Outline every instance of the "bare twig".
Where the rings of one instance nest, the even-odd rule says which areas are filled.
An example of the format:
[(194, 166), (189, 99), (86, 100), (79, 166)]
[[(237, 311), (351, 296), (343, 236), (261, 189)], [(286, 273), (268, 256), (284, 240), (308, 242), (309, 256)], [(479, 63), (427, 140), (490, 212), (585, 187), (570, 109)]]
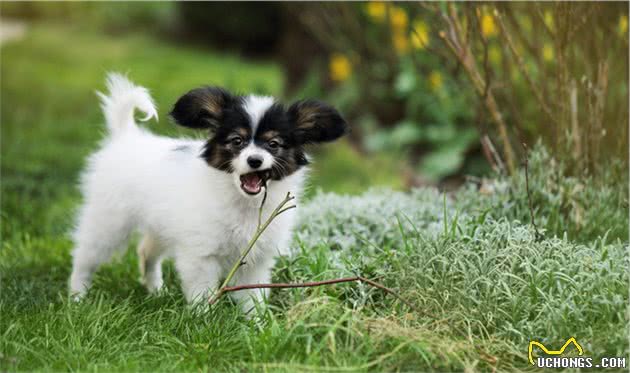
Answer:
[(484, 134), (481, 139), (482, 148), (484, 149), (484, 153), (495, 171), (497, 171), (502, 174), (506, 171), (502, 160), (500, 156), (494, 146), (491, 140), (487, 134)]
[(540, 233), (535, 222), (532, 199), (530, 192), (529, 184), (528, 167), (528, 149), (526, 143), (523, 143), (524, 153), (524, 163), (526, 182), (526, 187), (530, 216), (531, 223), (535, 231), (535, 239), (538, 243), (543, 237)]
[(483, 55), (484, 79), (485, 85), (483, 95), (482, 97), (484, 101), (487, 98), (491, 84), (491, 75), (488, 56), (489, 50), (488, 45), (488, 41), (484, 34), (480, 31), (481, 27), (481, 21), (482, 17), (481, 10), (478, 6), (477, 8), (475, 8), (476, 23), (470, 22), (471, 25), (475, 24), (483, 46)]
[(606, 96), (608, 85), (608, 62), (604, 60), (599, 62), (598, 67), (596, 86), (594, 92), (595, 103), (594, 108), (595, 110), (593, 114), (594, 119), (593, 123), (592, 146), (591, 146), (593, 163), (596, 171), (600, 166), (599, 162), (600, 158), (600, 146), (604, 135), (603, 128), (604, 110), (606, 102)]
[(356, 276), (354, 277), (350, 277), (327, 280), (302, 283), (278, 283), (256, 284), (250, 284), (226, 287), (222, 289), (222, 294), (237, 291), (251, 289), (274, 288), (296, 288), (315, 287), (340, 283), (351, 282), (362, 282), (384, 291), (398, 299), (412, 310), (417, 311), (413, 305), (408, 302), (393, 290), (379, 283), (361, 276)]
[(254, 234), (247, 246), (226, 277), (220, 288), (213, 295), (209, 300), (210, 305), (215, 304), (225, 293), (249, 289), (278, 288), (293, 288), (314, 287), (339, 283), (359, 281), (370, 285), (390, 294), (415, 311), (416, 309), (409, 303), (402, 298), (399, 294), (379, 283), (361, 276), (350, 277), (320, 281), (303, 283), (279, 283), (257, 284), (249, 284), (233, 286), (228, 286), (238, 269), (245, 264), (245, 259), (254, 246), (259, 237), (274, 219), (285, 211), (295, 208), (296, 205), (285, 206), (295, 198), (288, 193), (284, 200), (274, 209), (263, 225), (262, 220), (262, 213), (267, 195), (267, 190), (265, 186), (265, 192), (259, 210), (258, 221), (258, 225)]
[(583, 159), (582, 156), (581, 136), (578, 118), (578, 92), (576, 80), (572, 79), (570, 84), (570, 100), (571, 122), (571, 138), (573, 149), (573, 156), (578, 163), (582, 162)]
[(480, 141), (482, 148), (483, 154), (486, 159), (490, 165), (493, 171), (498, 173), (499, 169), (487, 145), (484, 140), (485, 134), (480, 140)]
[(555, 39), (555, 34), (553, 30), (551, 30), (545, 21), (545, 17), (543, 13), (543, 11), (541, 7), (541, 4), (537, 3), (533, 3), (534, 8), (536, 11), (535, 15), (536, 14), (538, 18), (538, 22), (539, 24), (546, 33), (552, 40)]
[(463, 37), (461, 23), (457, 15), (454, 5), (452, 3), (447, 6), (448, 12), (439, 12), (442, 18), (448, 27), (446, 31), (440, 31), (439, 36), (445, 43), (464, 68), (475, 89), (482, 100), (493, 121), (496, 125), (503, 147), (503, 152), (505, 156), (509, 173), (513, 175), (515, 172), (515, 155), (509, 137), (506, 123), (499, 109), (498, 105), (491, 87), (482, 76), (477, 65), (469, 43)]
[[(578, 21), (574, 23), (572, 28), (569, 30), (567, 38), (567, 43), (571, 42), (572, 40), (584, 26), (588, 24), (593, 14), (599, 5), (600, 4), (593, 3), (588, 5), (586, 11), (581, 11), (575, 12), (581, 15)], [(573, 18), (578, 18), (577, 16)]]
[[(521, 45), (523, 45), (530, 55), (534, 58), (538, 65), (542, 65), (542, 57), (538, 47), (534, 46), (537, 45), (536, 40), (531, 40), (528, 38), (528, 34), (523, 28), (515, 16), (513, 7), (508, 4), (497, 4), (497, 7), (504, 16), (509, 24), (515, 38), (517, 38)], [(530, 19), (538, 16), (530, 15)], [(531, 14), (534, 10), (530, 8), (529, 10)], [(547, 97), (547, 94), (543, 95)]]
[(500, 34), (508, 46), (519, 69), (523, 75), (542, 110), (548, 118), (553, 123), (556, 119), (547, 104), (547, 99), (543, 95), (543, 91), (542, 87), (537, 86), (525, 65), (525, 63), (522, 57), (519, 53), (507, 28), (499, 11), (495, 9), (494, 16), (501, 31)]
[(214, 304), (222, 296), (225, 291), (224, 290), (229, 284), (236, 272), (245, 262), (246, 257), (253, 248), (256, 242), (264, 231), (275, 218), (287, 210), (297, 207), (293, 205), (285, 207), (289, 202), (295, 199), (289, 192), (284, 200), (274, 209), (264, 224), (260, 225), (262, 212), (266, 198), (266, 186), (265, 188), (265, 193), (259, 211), (259, 223), (255, 231), (246, 248), (238, 259), (234, 264), (218, 291), (210, 298), (209, 303)]
[(556, 52), (555, 64), (556, 74), (556, 85), (557, 107), (558, 113), (557, 120), (553, 127), (554, 131), (555, 148), (558, 149), (561, 143), (561, 137), (569, 128), (568, 124), (569, 116), (569, 93), (568, 86), (569, 62), (566, 53), (567, 53), (568, 19), (570, 4), (566, 4), (556, 3), (554, 7), (555, 37), (553, 38)]

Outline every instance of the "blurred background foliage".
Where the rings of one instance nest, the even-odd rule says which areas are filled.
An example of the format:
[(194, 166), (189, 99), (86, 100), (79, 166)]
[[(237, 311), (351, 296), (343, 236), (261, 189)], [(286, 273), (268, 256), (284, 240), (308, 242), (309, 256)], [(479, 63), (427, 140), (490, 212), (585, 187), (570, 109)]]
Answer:
[[(285, 366), (262, 363), (286, 363), (286, 372), (314, 368), (396, 371), (417, 370), (524, 370), (524, 346), (531, 337), (558, 346), (577, 329), (585, 349), (594, 356), (617, 356), (628, 353), (627, 323), (628, 173), (628, 4), (611, 2), (391, 3), (377, 2), (327, 3), (293, 2), (0, 2), (1, 237), (0, 272), (3, 282), (0, 303), (0, 371), (42, 370), (136, 371), (141, 370), (258, 370)], [(313, 149), (312, 178), (296, 239), (296, 255), (281, 259), (273, 281), (310, 281), (359, 273), (385, 281), (424, 312), (416, 314), (360, 286), (319, 287), (313, 291), (274, 292), (274, 311), (266, 326), (244, 324), (228, 305), (202, 315), (183, 305), (179, 292), (166, 292), (157, 297), (143, 297), (133, 251), (97, 275), (94, 302), (68, 303), (64, 297), (69, 268), (73, 214), (79, 202), (78, 177), (86, 158), (103, 138), (103, 119), (94, 90), (103, 90), (105, 73), (114, 70), (128, 73), (132, 80), (149, 88), (158, 105), (159, 123), (147, 123), (152, 131), (173, 136), (205, 136), (176, 126), (167, 119), (170, 107), (183, 92), (203, 84), (219, 85), (239, 93), (271, 94), (286, 102), (305, 97), (321, 98), (340, 108), (354, 129), (345, 140)], [(431, 187), (400, 193), (387, 190), (429, 185), (451, 190), (467, 182), (455, 192), (444, 193)], [(178, 285), (173, 265), (165, 266), (169, 287)]]
[[(626, 4), (602, 3), (396, 3), (370, 2), (298, 5), (289, 6), (289, 10), (329, 53), (329, 80), (333, 82), (332, 95), (337, 95), (358, 125), (359, 133), (355, 138), (361, 147), (369, 151), (401, 151), (419, 175), (434, 181), (455, 175), (483, 172), (482, 154), (486, 154), (490, 164), (511, 174), (523, 156), (522, 143), (532, 143), (540, 137), (556, 156), (571, 164), (571, 173), (598, 173), (610, 158), (623, 157), (627, 163), (628, 129), (628, 18)], [(487, 134), (492, 141), (480, 141)]]
[[(524, 159), (524, 144), (533, 144), (539, 139), (565, 167), (566, 176), (596, 178), (613, 158), (628, 165), (628, 7), (621, 3), (419, 3), (369, 2), (347, 3), (242, 3), (158, 2), (126, 3), (1, 3), (2, 17), (27, 24), (24, 38), (3, 44), (2, 89), (3, 155), (34, 122), (99, 122), (96, 100), (86, 92), (100, 88), (105, 70), (116, 69), (130, 72), (132, 77), (153, 90), (164, 118), (170, 105), (181, 92), (200, 84), (220, 84), (237, 91), (272, 94), (288, 100), (304, 97), (319, 97), (339, 107), (354, 128), (350, 138), (341, 145), (328, 146), (317, 153), (313, 183), (331, 191), (355, 193), (375, 184), (401, 188), (429, 184), (449, 188), (461, 185), (467, 175), (484, 176), (493, 170), (511, 176)], [(31, 102), (36, 97), (46, 110), (33, 114)], [(176, 131), (171, 125), (161, 125), (159, 131)]]

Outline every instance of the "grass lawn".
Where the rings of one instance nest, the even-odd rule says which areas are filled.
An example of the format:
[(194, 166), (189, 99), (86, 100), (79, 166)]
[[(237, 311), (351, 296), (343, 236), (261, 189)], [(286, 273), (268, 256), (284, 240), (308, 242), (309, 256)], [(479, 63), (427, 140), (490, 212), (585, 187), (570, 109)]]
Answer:
[(548, 177), (535, 169), (550, 168), (543, 158), (532, 160), (534, 196), (540, 202), (539, 218), (546, 237), (538, 241), (529, 223), (521, 178), (513, 186), (500, 184), (487, 195), (464, 189), (447, 198), (431, 188), (405, 193), (381, 189), (365, 191), (370, 184), (399, 188), (398, 172), (387, 157), (365, 160), (341, 142), (316, 153), (310, 198), (300, 210), (303, 220), (296, 233), (291, 257), (280, 259), (273, 277), (277, 281), (321, 280), (361, 273), (399, 291), (420, 313), (360, 283), (310, 289), (273, 291), (268, 312), (260, 324), (246, 320), (228, 300), (211, 309), (192, 309), (185, 304), (171, 262), (165, 265), (167, 293), (150, 297), (138, 282), (137, 260), (132, 250), (98, 271), (93, 290), (84, 302), (72, 303), (66, 297), (71, 244), (67, 236), (79, 198), (76, 181), (85, 156), (95, 148), (102, 134), (102, 119), (93, 90), (102, 88), (105, 71), (127, 71), (132, 79), (151, 88), (159, 108), (160, 122), (155, 131), (170, 134), (188, 133), (175, 128), (165, 120), (170, 105), (185, 90), (203, 83), (224, 85), (236, 90), (281, 94), (282, 72), (272, 62), (246, 62), (238, 57), (166, 45), (141, 35), (113, 39), (65, 26), (41, 25), (31, 28), (24, 39), (2, 47), (2, 161), (2, 248), (0, 255), (0, 371), (30, 371), (320, 371), (535, 370), (527, 361), (528, 340), (536, 339), (553, 349), (573, 335), (591, 357), (628, 355), (627, 313), (628, 295), (627, 190), (599, 188), (587, 193), (580, 219), (595, 219), (585, 229), (559, 207), (560, 191), (547, 192)]

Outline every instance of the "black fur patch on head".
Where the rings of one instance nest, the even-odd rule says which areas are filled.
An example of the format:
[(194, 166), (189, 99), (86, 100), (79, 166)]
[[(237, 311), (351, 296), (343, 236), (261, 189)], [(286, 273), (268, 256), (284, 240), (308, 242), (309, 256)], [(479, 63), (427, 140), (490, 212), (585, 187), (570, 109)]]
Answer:
[(326, 142), (332, 141), (346, 134), (349, 130), (348, 125), (336, 109), (322, 102), (313, 100), (305, 100), (294, 103), (288, 110), (289, 119), (294, 125), (294, 138), (300, 144)]
[(250, 123), (250, 118), (240, 105), (235, 105), (234, 107), (226, 108), (224, 112), (224, 118), (221, 125), (216, 129), (213, 137), (206, 142), (202, 155), (208, 164), (220, 170), (228, 172), (232, 172), (231, 161), (250, 143), (252, 136), (252, 129)]
[(226, 114), (226, 110), (239, 104), (240, 98), (233, 96), (227, 91), (217, 87), (204, 87), (202, 88), (193, 89), (178, 99), (173, 108), (170, 114), (179, 125), (195, 129), (208, 129), (215, 131), (224, 121)]
[[(322, 102), (309, 100), (296, 102), (287, 109), (282, 104), (274, 104), (268, 108), (256, 126), (252, 125), (250, 115), (245, 111), (243, 97), (235, 96), (220, 88), (212, 87), (205, 87), (192, 90), (180, 98), (174, 106), (171, 115), (178, 124), (191, 128), (210, 130), (211, 136), (204, 146), (201, 156), (210, 166), (229, 173), (233, 172), (232, 161), (246, 147), (252, 142), (272, 155), (274, 160), (271, 172), (271, 179), (279, 180), (295, 172), (308, 163), (303, 147), (306, 144), (332, 141), (348, 132), (348, 126), (337, 110)], [(254, 126), (256, 131), (252, 133)]]
[(296, 142), (294, 135), (295, 127), (290, 118), (284, 106), (280, 104), (273, 104), (265, 113), (258, 124), (254, 139), (256, 145), (268, 151), (274, 158), (274, 163), (272, 168), (271, 179), (278, 180), (295, 172), (300, 168), (308, 164), (304, 151), (300, 143)]

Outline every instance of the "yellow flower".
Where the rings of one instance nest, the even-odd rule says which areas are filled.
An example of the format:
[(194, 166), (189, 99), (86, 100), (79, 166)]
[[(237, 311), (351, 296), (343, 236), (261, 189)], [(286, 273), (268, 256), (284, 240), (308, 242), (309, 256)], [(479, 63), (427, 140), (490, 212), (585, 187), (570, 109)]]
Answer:
[(553, 47), (549, 44), (545, 44), (543, 47), (542, 52), (543, 58), (545, 61), (549, 61), (553, 60), (554, 56), (554, 51)]
[(400, 31), (394, 31), (393, 35), (392, 35), (394, 47), (396, 51), (400, 54), (404, 54), (408, 50), (409, 46), (409, 40), (407, 36), (404, 32)]
[(394, 30), (397, 31), (405, 31), (408, 25), (408, 19), (407, 15), (403, 9), (399, 7), (392, 6), (390, 9), (390, 21)]
[(428, 79), (429, 84), (430, 88), (434, 91), (438, 91), (442, 86), (443, 82), (441, 73), (437, 71), (432, 71), (429, 76)]
[(622, 15), (619, 20), (618, 26), (619, 32), (622, 36), (623, 35), (627, 34), (628, 28), (628, 16), (624, 15)]
[(485, 14), (482, 16), (481, 23), (481, 31), (484, 36), (488, 37), (493, 36), (497, 34), (497, 30), (495, 22), (493, 16), (489, 14)]
[(368, 15), (374, 20), (379, 22), (383, 22), (385, 18), (386, 10), (386, 4), (381, 1), (371, 1), (366, 4), (366, 10)]
[(329, 65), (329, 71), (330, 77), (333, 81), (340, 82), (344, 81), (351, 75), (352, 71), (352, 67), (349, 59), (344, 55), (339, 53), (335, 53), (330, 56)]
[(413, 25), (413, 29), (411, 33), (411, 43), (415, 49), (423, 49), (429, 45), (429, 37), (428, 28), (425, 22), (421, 20), (416, 20)]

